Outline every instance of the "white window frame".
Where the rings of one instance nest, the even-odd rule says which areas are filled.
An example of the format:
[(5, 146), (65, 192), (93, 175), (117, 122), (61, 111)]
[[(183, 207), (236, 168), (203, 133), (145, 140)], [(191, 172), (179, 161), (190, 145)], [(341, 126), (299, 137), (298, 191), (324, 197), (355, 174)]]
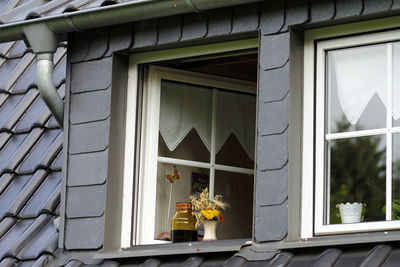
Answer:
[[(174, 59), (223, 53), (250, 49), (254, 49), (258, 47), (258, 39), (244, 40), (206, 45), (134, 54), (130, 56), (128, 76), (128, 85), (126, 123), (126, 129), (123, 191), (121, 237), (121, 248), (127, 248), (133, 245), (146, 244), (154, 244), (154, 218), (155, 212), (144, 212), (140, 209), (144, 200), (142, 196), (148, 194), (155, 195), (155, 187), (151, 179), (140, 179), (139, 183), (134, 183), (134, 168), (133, 163), (137, 149), (135, 141), (136, 131), (136, 124), (138, 81), (138, 68), (139, 64), (149, 63)], [(142, 110), (143, 123), (152, 122), (148, 125), (144, 125), (142, 133), (142, 147), (146, 147), (147, 153), (143, 153), (143, 149), (140, 150), (141, 165), (139, 177), (151, 177), (155, 169), (154, 167), (157, 163), (158, 130), (159, 98), (159, 91), (155, 90), (147, 90), (144, 88), (144, 104)], [(245, 86), (250, 90), (249, 84), (244, 83), (238, 84), (238, 80), (218, 77), (211, 81), (208, 79), (209, 75), (196, 74), (190, 74), (190, 80), (184, 76), (180, 70), (176, 72), (157, 67), (149, 72), (148, 82), (145, 86), (159, 89), (161, 78), (166, 77), (183, 82), (198, 83), (218, 88), (226, 88), (229, 83), (228, 88), (232, 88), (232, 82), (235, 81), (237, 88)], [(145, 235), (140, 235), (135, 236), (135, 228), (140, 229), (139, 233), (148, 233)], [(144, 105), (150, 98), (152, 105)], [(132, 212), (137, 208), (133, 205), (137, 205), (138, 209), (136, 213)], [(149, 206), (155, 206), (155, 196), (154, 203)], [(171, 161), (168, 159), (160, 159), (166, 161)], [(136, 201), (132, 197), (137, 196)], [(240, 170), (247, 172), (249, 170)]]
[[(362, 136), (371, 132), (355, 132), (325, 135), (324, 129), (325, 77), (325, 50), (368, 44), (400, 40), (400, 30), (391, 30), (400, 26), (398, 17), (343, 25), (306, 31), (304, 41), (304, 70), (302, 140), (301, 207), (300, 232), (300, 238), (304, 240), (321, 235), (338, 234), (358, 232), (366, 232), (400, 229), (400, 221), (366, 222), (362, 223), (346, 224), (324, 225), (323, 211), (324, 207), (324, 137), (333, 138), (357, 136)], [(372, 130), (374, 134), (399, 132), (399, 127), (391, 128), (391, 119), (388, 128)], [(387, 195), (386, 205), (391, 206), (391, 195)], [(391, 218), (390, 209), (386, 215), (387, 220)], [(388, 141), (387, 146), (391, 145), (391, 136)], [(391, 188), (391, 179), (386, 186)], [(391, 112), (391, 106), (386, 112)], [(391, 171), (390, 166), (386, 172)], [(387, 163), (390, 159), (391, 167), (391, 158), (387, 159)]]

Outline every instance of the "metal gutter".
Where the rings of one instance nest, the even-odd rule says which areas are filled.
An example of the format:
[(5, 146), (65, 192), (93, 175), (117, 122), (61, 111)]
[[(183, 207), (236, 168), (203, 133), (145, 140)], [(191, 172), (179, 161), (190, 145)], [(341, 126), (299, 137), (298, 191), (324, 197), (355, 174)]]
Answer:
[(38, 58), (37, 65), (37, 82), (40, 94), (59, 124), (63, 127), (63, 102), (54, 85), (53, 78), (53, 54), (57, 47), (57, 42), (66, 33), (75, 31), (79, 31), (148, 19), (200, 11), (217, 8), (235, 5), (257, 2), (262, 0), (154, 0), (138, 0), (130, 2), (68, 13), (47, 17), (6, 24), (0, 26), (0, 42), (6, 42), (26, 39), (30, 44)]
[(200, 11), (217, 8), (263, 1), (261, 0), (175, 0), (176, 6), (172, 0), (138, 0), (135, 1), (85, 10), (83, 10), (46, 17), (21, 21), (2, 25), (0, 25), (0, 42), (6, 42), (24, 39), (25, 37), (23, 28), (28, 25), (39, 24), (44, 24), (56, 34), (63, 34), (68, 32), (79, 31), (107, 26), (143, 20), (148, 19)]

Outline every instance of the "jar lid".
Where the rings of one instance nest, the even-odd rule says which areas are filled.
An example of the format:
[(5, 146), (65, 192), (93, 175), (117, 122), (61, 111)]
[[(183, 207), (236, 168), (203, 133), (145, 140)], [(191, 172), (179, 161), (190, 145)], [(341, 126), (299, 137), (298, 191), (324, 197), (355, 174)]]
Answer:
[(192, 203), (190, 202), (177, 202), (176, 204), (176, 208), (189, 208), (191, 209), (192, 207)]

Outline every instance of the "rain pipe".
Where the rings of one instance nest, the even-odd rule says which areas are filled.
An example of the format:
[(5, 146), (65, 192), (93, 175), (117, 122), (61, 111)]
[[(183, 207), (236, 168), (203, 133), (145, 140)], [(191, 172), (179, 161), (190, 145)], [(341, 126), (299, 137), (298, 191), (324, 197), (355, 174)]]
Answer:
[(52, 77), (53, 67), (52, 58), (57, 45), (57, 38), (65, 40), (65, 34), (69, 32), (80, 31), (96, 28), (167, 16), (196, 12), (200, 12), (205, 10), (250, 3), (263, 1), (261, 0), (138, 0), (85, 10), (78, 11), (40, 18), (37, 18), (0, 25), (0, 43), (13, 41), (27, 39), (37, 56), (37, 73), (39, 90), (43, 98), (58, 122), (62, 127), (63, 115), (62, 101), (55, 89)]
[(36, 80), (39, 91), (42, 98), (61, 127), (63, 127), (63, 111), (64, 113), (63, 101), (58, 93), (53, 80), (53, 69), (54, 71), (53, 55), (57, 48), (58, 42), (58, 36), (43, 24), (35, 24), (31, 25), (25, 26), (24, 31), (27, 39), (34, 52), (37, 56)]

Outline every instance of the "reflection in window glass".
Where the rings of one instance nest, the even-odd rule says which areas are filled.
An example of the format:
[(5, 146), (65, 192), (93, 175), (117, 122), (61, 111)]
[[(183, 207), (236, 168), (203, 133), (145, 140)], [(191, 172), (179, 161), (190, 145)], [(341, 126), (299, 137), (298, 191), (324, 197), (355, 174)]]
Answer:
[(336, 224), (342, 222), (339, 209), (337, 205), (341, 203), (345, 204), (357, 202), (363, 204), (363, 208), (360, 221), (376, 221), (385, 220), (385, 213), (383, 210), (385, 203), (385, 189), (386, 185), (385, 180), (386, 159), (385, 154), (386, 153), (385, 136), (369, 136), (367, 137), (362, 137), (333, 140), (326, 142), (327, 149), (328, 153), (326, 167), (329, 186), (329, 194), (327, 195), (329, 199), (329, 220), (326, 224)]
[(392, 163), (392, 220), (400, 220), (400, 134), (393, 134), (393, 142)]

